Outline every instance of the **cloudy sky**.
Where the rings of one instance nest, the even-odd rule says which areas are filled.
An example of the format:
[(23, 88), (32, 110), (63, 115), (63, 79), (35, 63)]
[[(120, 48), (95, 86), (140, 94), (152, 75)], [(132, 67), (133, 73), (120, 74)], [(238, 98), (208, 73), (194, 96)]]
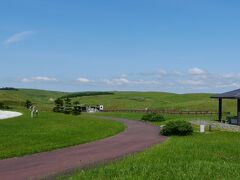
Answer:
[(167, 91), (180, 93), (195, 92), (220, 92), (240, 88), (240, 5), (239, 1), (215, 0), (203, 0), (199, 1), (191, 0), (123, 0), (119, 1), (107, 0), (102, 1), (94, 0), (1, 0), (0, 5), (0, 86), (8, 86), (68, 91), (105, 90)]

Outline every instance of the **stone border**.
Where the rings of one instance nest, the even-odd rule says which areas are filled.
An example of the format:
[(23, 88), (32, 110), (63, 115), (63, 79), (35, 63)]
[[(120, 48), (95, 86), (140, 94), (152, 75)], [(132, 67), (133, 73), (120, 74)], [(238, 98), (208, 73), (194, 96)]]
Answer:
[(200, 126), (200, 125), (203, 121), (204, 123), (206, 126), (210, 126), (211, 124), (212, 129), (216, 129), (221, 130), (235, 132), (240, 132), (240, 126), (228, 124), (226, 123), (221, 123), (214, 121), (204, 121), (205, 120), (199, 121), (199, 120), (197, 121), (191, 121), (191, 124)]

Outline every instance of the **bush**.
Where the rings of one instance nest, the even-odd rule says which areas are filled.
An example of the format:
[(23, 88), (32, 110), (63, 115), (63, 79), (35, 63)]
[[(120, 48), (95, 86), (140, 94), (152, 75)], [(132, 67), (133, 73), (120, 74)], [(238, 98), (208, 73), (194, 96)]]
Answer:
[(62, 107), (57, 106), (53, 108), (53, 112), (59, 112), (60, 113), (61, 111), (61, 114), (64, 110), (64, 108)]
[(152, 116), (153, 115), (149, 113), (142, 116), (144, 117), (140, 118), (145, 121), (147, 121), (151, 120)]
[(81, 107), (79, 106), (74, 106), (72, 112), (73, 115), (80, 115), (81, 113)]
[(151, 121), (156, 121), (160, 122), (165, 121), (165, 120), (164, 116), (159, 114), (155, 114), (154, 116), (153, 114)]
[(4, 103), (0, 102), (0, 109), (4, 109)]
[(71, 114), (72, 112), (72, 107), (65, 107), (63, 111), (63, 113), (67, 114)]
[(5, 110), (11, 109), (12, 108), (6, 105), (2, 102), (0, 102), (0, 109)]
[(26, 108), (28, 109), (32, 106), (32, 102), (28, 100), (26, 100), (25, 105)]
[(164, 116), (159, 114), (153, 113), (149, 113), (144, 115), (143, 114), (142, 120), (146, 121), (155, 122), (160, 122), (165, 121), (165, 120)]
[(161, 134), (167, 136), (175, 135), (182, 136), (192, 135), (193, 131), (193, 129), (190, 123), (185, 121), (171, 121), (167, 123), (166, 126), (163, 127), (161, 131)]

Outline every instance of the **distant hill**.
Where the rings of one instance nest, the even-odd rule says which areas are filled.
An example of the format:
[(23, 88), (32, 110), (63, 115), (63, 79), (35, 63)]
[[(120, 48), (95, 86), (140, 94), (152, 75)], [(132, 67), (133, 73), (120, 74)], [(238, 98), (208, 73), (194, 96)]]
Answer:
[[(80, 103), (87, 104), (103, 104), (106, 109), (143, 109), (147, 108), (152, 109), (158, 109), (184, 110), (209, 111), (217, 111), (218, 104), (216, 100), (210, 98), (211, 94), (204, 93), (188, 94), (180, 94), (160, 92), (114, 92), (114, 94), (106, 95), (102, 95), (83, 97), (74, 98), (74, 100), (78, 100)], [(224, 100), (223, 105), (224, 107), (224, 111), (235, 112), (236, 105), (235, 101)]]
[(105, 95), (112, 95), (115, 93), (109, 92), (76, 92), (74, 93), (70, 93), (61, 97), (62, 98), (76, 98), (86, 96), (90, 96)]
[(8, 90), (0, 90), (0, 102), (2, 102), (5, 104), (13, 106), (22, 106), (26, 103), (25, 102), (27, 99), (31, 101), (35, 104), (43, 108), (45, 108), (52, 107), (54, 103), (53, 101), (57, 98), (63, 96), (67, 94), (68, 93), (53, 91), (40, 90), (30, 89), (18, 89), (18, 91)]
[[(82, 104), (90, 104), (94, 105), (99, 104), (103, 104), (105, 108), (110, 109), (143, 109), (147, 108), (154, 109), (189, 110), (202, 110), (217, 111), (218, 104), (216, 100), (210, 98), (211, 94), (207, 94), (203, 93), (199, 94), (179, 94), (160, 92), (88, 92), (68, 93), (62, 92), (41, 90), (27, 89), (19, 89), (18, 91), (6, 90), (0, 90), (0, 102), (3, 102), (8, 105), (22, 106), (25, 102), (28, 99), (38, 106), (43, 109), (51, 109), (54, 105), (54, 100), (61, 97), (72, 97), (72, 101), (78, 100)], [(236, 102), (233, 100), (224, 100), (223, 106), (224, 110), (235, 113), (236, 106)]]
[(0, 89), (1, 90), (11, 90), (18, 91), (18, 89), (11, 87), (3, 87), (1, 88)]

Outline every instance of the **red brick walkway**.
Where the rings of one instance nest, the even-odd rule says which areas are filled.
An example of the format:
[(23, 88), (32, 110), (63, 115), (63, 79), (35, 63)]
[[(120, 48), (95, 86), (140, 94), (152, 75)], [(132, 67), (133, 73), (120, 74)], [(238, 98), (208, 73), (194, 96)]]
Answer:
[(26, 156), (17, 158), (12, 158), (0, 161), (0, 178), (6, 180), (31, 179), (35, 179), (42, 178), (55, 175), (59, 173), (67, 172), (73, 170), (77, 168), (82, 168), (92, 166), (98, 163), (113, 160), (133, 153), (142, 151), (151, 146), (162, 142), (167, 138), (159, 135), (159, 128), (142, 122), (116, 118), (109, 118), (103, 117), (106, 119), (110, 119), (116, 121), (122, 122), (128, 126), (125, 131), (115, 136), (94, 142), (89, 143), (67, 148), (31, 155)]

